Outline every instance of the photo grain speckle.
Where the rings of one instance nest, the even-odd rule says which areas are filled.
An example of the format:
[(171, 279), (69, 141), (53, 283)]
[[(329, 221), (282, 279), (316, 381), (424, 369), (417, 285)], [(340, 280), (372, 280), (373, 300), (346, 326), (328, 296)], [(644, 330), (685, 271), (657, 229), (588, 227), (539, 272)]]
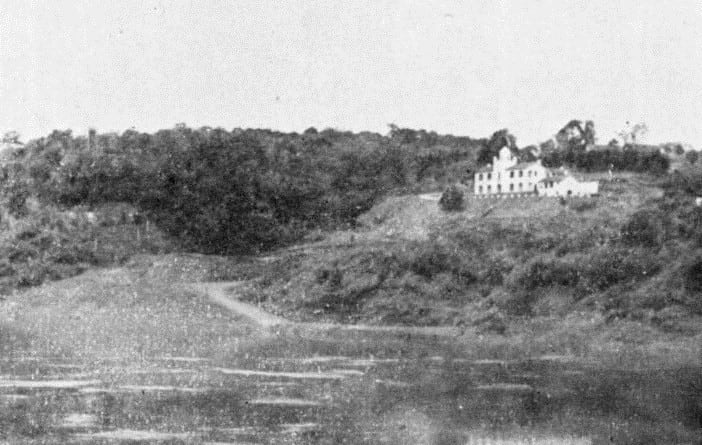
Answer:
[(315, 0), (251, 1), (200, 0), (48, 1), (3, 0), (0, 12), (0, 445), (83, 444), (499, 445), (702, 444), (702, 100), (702, 8), (698, 1), (465, 0), (324, 2)]

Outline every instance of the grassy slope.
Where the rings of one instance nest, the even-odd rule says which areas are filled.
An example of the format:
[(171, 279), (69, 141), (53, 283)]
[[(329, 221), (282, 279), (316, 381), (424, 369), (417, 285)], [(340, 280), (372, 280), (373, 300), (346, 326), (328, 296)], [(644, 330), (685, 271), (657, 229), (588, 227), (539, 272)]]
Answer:
[[(597, 199), (572, 201), (563, 207), (556, 199), (468, 200), (465, 212), (441, 213), (436, 202), (415, 196), (391, 197), (360, 218), (361, 229), (333, 233), (314, 242), (282, 251), (268, 257), (266, 266), (252, 283), (247, 299), (262, 304), (270, 310), (295, 319), (389, 324), (462, 325), (482, 331), (515, 334), (499, 348), (534, 348), (538, 352), (557, 351), (598, 354), (598, 343), (602, 350), (617, 351), (621, 344), (660, 352), (696, 356), (700, 348), (688, 348), (700, 339), (700, 317), (694, 310), (671, 303), (682, 290), (675, 287), (664, 295), (667, 286), (678, 282), (678, 267), (689, 252), (673, 243), (654, 251), (621, 247), (616, 241), (622, 226), (634, 212), (648, 206), (663, 195), (655, 179), (625, 173), (610, 181), (603, 175), (590, 175), (591, 179), (601, 179), (602, 193)], [(528, 273), (527, 267), (533, 259), (579, 265), (595, 260), (606, 266), (614, 250), (625, 253), (627, 261), (647, 261), (650, 255), (663, 268), (653, 276), (643, 275), (629, 278), (603, 289), (595, 289), (582, 296), (574, 286), (544, 286), (523, 293), (529, 300), (529, 317), (513, 317), (514, 283)], [(461, 284), (454, 274), (440, 270), (423, 273), (420, 266), (440, 262), (441, 257), (424, 254), (441, 245), (479, 278), (475, 283)], [(501, 282), (487, 284), (485, 262), (500, 262), (505, 269)], [(663, 351), (677, 343), (682, 346), (677, 352)], [(381, 277), (384, 266), (389, 270), (385, 279)], [(461, 245), (456, 245), (462, 236), (468, 239)], [(338, 300), (349, 302), (343, 306), (335, 305)], [(485, 244), (475, 247), (476, 239)]]
[(268, 339), (256, 333), (253, 327), (210, 302), (204, 295), (188, 290), (184, 281), (204, 281), (247, 277), (258, 272), (253, 263), (206, 256), (161, 255), (137, 257), (123, 267), (94, 270), (73, 278), (46, 284), (17, 294), (0, 303), (0, 353), (5, 357), (21, 356), (58, 357), (78, 363), (120, 362), (134, 364), (161, 356), (207, 357), (217, 362), (241, 362), (246, 359), (245, 351), (294, 357), (316, 354), (384, 357), (402, 351), (409, 356), (429, 357), (441, 350), (472, 358), (517, 360), (544, 355), (564, 355), (610, 367), (649, 368), (701, 364), (702, 336), (661, 331), (645, 323), (627, 320), (607, 324), (603, 316), (591, 313), (573, 313), (565, 317), (536, 317), (512, 323), (506, 335), (486, 332), (479, 328), (467, 327), (463, 335), (456, 338), (408, 338), (383, 335), (384, 341), (371, 333), (326, 332), (322, 337), (309, 332), (302, 337), (296, 334)]
[(240, 324), (228, 313), (211, 304), (205, 297), (192, 292), (183, 286), (183, 280), (213, 279), (212, 271), (226, 267), (226, 260), (191, 256), (160, 255), (136, 257), (124, 267), (92, 270), (76, 277), (43, 285), (9, 297), (0, 307), (0, 333), (4, 333), (6, 340), (2, 344), (3, 354), (29, 354), (41, 357), (64, 356), (70, 359), (87, 362), (103, 359), (133, 361), (158, 355), (175, 355), (192, 356), (200, 354), (211, 356), (217, 351), (235, 346), (225, 339), (236, 341), (249, 329)]
[(148, 253), (164, 253), (174, 250), (173, 242), (152, 224), (133, 224), (113, 218), (108, 209), (99, 208), (90, 213), (96, 216), (96, 221), (89, 221), (85, 215), (86, 209), (79, 207), (73, 209), (61, 210), (52, 206), (42, 206), (34, 201), (24, 216), (10, 214), (0, 205), (0, 298), (17, 290), (77, 275), (91, 268), (121, 265), (133, 255)]

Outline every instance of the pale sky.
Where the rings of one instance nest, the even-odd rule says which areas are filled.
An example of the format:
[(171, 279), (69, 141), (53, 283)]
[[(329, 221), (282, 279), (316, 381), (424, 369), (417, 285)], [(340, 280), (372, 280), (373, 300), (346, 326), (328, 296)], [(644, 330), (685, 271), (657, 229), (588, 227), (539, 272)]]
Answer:
[(569, 0), (371, 1), (117, 0), (0, 0), (0, 132), (17, 129), (25, 140), (67, 127), (82, 135), (92, 126), (101, 131), (123, 131), (130, 127), (149, 132), (183, 122), (191, 126), (256, 127), (299, 132), (310, 126), (387, 133), (387, 124), (481, 138), (507, 126), (522, 146), (549, 138), (570, 119), (594, 119), (600, 142), (607, 143), (627, 121), (648, 123), (648, 142), (683, 141), (702, 147), (702, 2), (697, 0), (664, 2), (653, 0)]

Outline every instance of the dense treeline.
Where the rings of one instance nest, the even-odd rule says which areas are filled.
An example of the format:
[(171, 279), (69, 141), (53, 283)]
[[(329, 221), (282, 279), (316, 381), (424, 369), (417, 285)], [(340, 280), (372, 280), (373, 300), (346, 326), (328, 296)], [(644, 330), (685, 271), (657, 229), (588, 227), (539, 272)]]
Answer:
[(31, 141), (13, 154), (15, 160), (5, 166), (4, 190), (9, 207), (15, 213), (22, 214), (24, 199), (35, 195), (40, 201), (62, 206), (85, 205), (93, 206), (109, 202), (126, 202), (136, 206), (165, 231), (179, 240), (188, 248), (210, 253), (228, 253), (265, 249), (297, 239), (311, 229), (350, 224), (381, 197), (391, 192), (412, 190), (457, 180), (474, 161), (478, 148), (484, 141), (392, 127), (388, 135), (308, 129), (302, 134), (288, 134), (264, 130), (191, 129), (182, 124), (150, 135), (129, 130), (121, 134), (97, 134), (91, 131), (88, 137), (74, 135), (69, 131), (55, 131), (47, 137)]
[(572, 120), (557, 132), (554, 138), (535, 146), (518, 148), (515, 136), (506, 129), (496, 131), (482, 146), (478, 154), (477, 161), (479, 165), (488, 165), (503, 147), (508, 147), (522, 162), (532, 162), (540, 155), (545, 166), (553, 168), (565, 166), (587, 172), (608, 171), (627, 171), (660, 175), (668, 171), (670, 160), (658, 150), (636, 144), (636, 134), (644, 128), (640, 124), (620, 133), (624, 144), (622, 148), (616, 139), (612, 140), (606, 149), (595, 148), (595, 124), (591, 121)]
[(531, 161), (540, 153), (546, 166), (568, 165), (585, 171), (622, 170), (659, 174), (667, 171), (669, 160), (660, 153), (626, 149), (587, 151), (583, 148), (594, 141), (594, 123), (572, 121), (558, 133), (558, 146), (518, 148), (515, 137), (506, 129), (495, 132), (490, 138), (473, 139), (391, 126), (388, 135), (308, 129), (303, 134), (256, 130), (209, 128), (192, 129), (182, 124), (150, 134), (129, 130), (122, 133), (98, 134), (91, 130), (87, 136), (75, 136), (69, 131), (56, 131), (13, 151), (14, 162), (5, 163), (3, 188), (6, 206), (17, 215), (22, 215), (24, 200), (33, 195), (44, 203), (67, 207), (78, 205), (96, 206), (111, 202), (125, 202), (136, 206), (161, 228), (189, 249), (210, 253), (226, 253), (262, 250), (297, 240), (310, 230), (354, 224), (355, 218), (387, 194), (440, 188), (468, 178), (475, 166), (488, 162), (502, 147), (507, 146), (524, 161)]
[(615, 148), (603, 150), (585, 151), (570, 150), (549, 152), (543, 156), (543, 164), (548, 167), (559, 167), (565, 165), (587, 172), (604, 171), (611, 169), (615, 171), (628, 171), (658, 175), (667, 173), (670, 163), (669, 159), (659, 152), (641, 151), (626, 146), (624, 150)]

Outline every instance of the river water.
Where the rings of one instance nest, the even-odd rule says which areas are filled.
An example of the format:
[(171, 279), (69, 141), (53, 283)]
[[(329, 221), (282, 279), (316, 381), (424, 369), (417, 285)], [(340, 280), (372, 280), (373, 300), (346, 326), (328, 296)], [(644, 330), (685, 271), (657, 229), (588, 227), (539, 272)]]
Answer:
[(356, 347), (351, 355), (342, 349), (307, 345), (303, 351), (284, 342), (220, 357), (149, 357), (137, 361), (105, 357), (92, 364), (62, 357), (11, 356), (0, 359), (0, 443), (55, 443), (78, 444), (94, 443), (329, 444), (507, 444), (702, 443), (701, 369), (638, 370), (602, 369), (569, 356), (546, 356), (510, 361), (461, 356), (442, 347), (412, 355), (412, 347), (367, 351)]

